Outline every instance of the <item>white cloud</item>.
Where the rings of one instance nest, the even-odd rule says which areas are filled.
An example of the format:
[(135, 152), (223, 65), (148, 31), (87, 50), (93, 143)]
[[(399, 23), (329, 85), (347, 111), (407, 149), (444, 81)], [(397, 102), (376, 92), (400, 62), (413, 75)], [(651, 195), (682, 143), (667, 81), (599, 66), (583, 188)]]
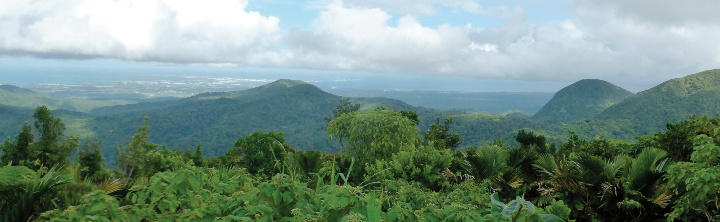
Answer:
[(465, 54), (464, 50), (470, 47), (471, 42), (464, 28), (443, 25), (435, 29), (423, 26), (417, 18), (412, 16), (403, 16), (397, 20), (397, 25), (390, 25), (391, 16), (387, 12), (374, 8), (346, 7), (339, 2), (334, 2), (321, 12), (319, 17), (314, 23), (314, 29), (309, 31), (297, 31), (288, 35), (290, 46), (298, 57), (293, 58), (300, 63), (315, 68), (328, 68), (390, 72), (413, 73), (417, 72), (424, 73), (436, 71), (438, 66), (444, 66)]
[[(178, 63), (206, 63), (318, 69), (336, 69), (390, 73), (463, 76), (479, 78), (574, 81), (583, 78), (599, 78), (621, 84), (657, 83), (661, 81), (720, 66), (720, 14), (714, 12), (720, 2), (715, 0), (669, 1), (572, 0), (569, 4), (572, 16), (564, 20), (529, 23), (525, 13), (533, 8), (486, 7), (474, 0), (401, 0), (397, 1), (319, 0), (324, 4), (309, 29), (279, 30), (279, 18), (248, 11), (248, 0), (222, 0), (204, 1), (182, 0), (50, 0), (42, 1), (20, 0), (0, 0), (0, 55), (26, 55), (57, 58), (112, 58), (142, 61)], [(430, 27), (422, 24), (420, 18), (427, 15), (442, 19), (442, 9), (446, 7), (503, 18), (503, 24), (487, 27), (478, 27), (471, 21), (464, 27), (445, 25)]]
[(474, 0), (395, 0), (391, 1), (383, 0), (346, 0), (342, 2), (349, 7), (358, 7), (382, 10), (389, 13), (406, 14), (418, 16), (419, 15), (435, 15), (438, 11), (437, 7), (440, 6), (456, 8), (466, 12), (476, 13), (480, 13), (486, 10)]
[(572, 0), (572, 7), (588, 10), (601, 11), (619, 19), (654, 23), (676, 25), (681, 25), (697, 23), (717, 24), (720, 20), (720, 14), (716, 12), (720, 7), (720, 1), (714, 0), (688, 0), (684, 1), (668, 0), (635, 0), (631, 1), (623, 0)]
[(103, 0), (70, 1), (58, 0), (42, 1), (14, 0), (0, 11), (0, 54), (29, 54), (39, 56), (55, 56), (104, 57), (135, 60), (150, 60), (163, 62), (200, 63), (208, 62), (215, 63), (231, 62), (242, 64), (252, 63), (255, 53), (262, 52), (280, 39), (279, 18), (263, 16), (255, 12), (246, 12), (247, 1), (218, 0), (208, 1), (166, 0), (127, 0), (121, 1)]
[[(655, 84), (668, 79), (720, 66), (718, 59), (720, 42), (711, 37), (720, 34), (718, 25), (711, 23), (689, 23), (685, 20), (665, 23), (637, 16), (618, 15), (616, 5), (598, 7), (596, 2), (573, 2), (574, 17), (559, 21), (550, 21), (537, 24), (528, 24), (524, 10), (519, 8), (501, 10), (506, 22), (498, 26), (474, 28), (470, 26), (461, 28), (447, 25), (436, 28), (424, 27), (414, 16), (402, 16), (394, 25), (390, 14), (379, 7), (363, 7), (359, 4), (345, 4), (335, 1), (320, 13), (313, 30), (292, 32), (288, 37), (294, 56), (292, 60), (304, 67), (431, 75), (450, 75), (483, 78), (574, 81), (584, 78), (598, 78), (621, 84)], [(621, 8), (628, 14), (632, 8)], [(437, 4), (426, 0), (427, 5)]]

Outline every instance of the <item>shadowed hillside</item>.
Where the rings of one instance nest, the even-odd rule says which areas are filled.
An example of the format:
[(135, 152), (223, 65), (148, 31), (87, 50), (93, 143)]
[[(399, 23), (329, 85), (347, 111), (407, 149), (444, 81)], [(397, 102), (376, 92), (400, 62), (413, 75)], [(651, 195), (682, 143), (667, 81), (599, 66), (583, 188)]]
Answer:
[(666, 123), (679, 121), (687, 118), (691, 115), (708, 115), (713, 117), (720, 113), (720, 69), (715, 69), (698, 73), (681, 78), (669, 80), (659, 85), (645, 91), (639, 93), (611, 107), (600, 113), (598, 117), (603, 120), (627, 120), (638, 125), (637, 127), (643, 128), (653, 131), (665, 128)]
[(541, 121), (566, 122), (566, 123), (584, 119), (589, 119), (594, 117), (607, 108), (625, 99), (633, 94), (626, 90), (603, 80), (591, 79), (584, 79), (570, 85), (557, 92), (549, 102), (539, 111), (533, 117), (533, 119)]
[(235, 139), (259, 130), (284, 132), (288, 143), (299, 149), (312, 150), (333, 151), (325, 130), (326, 123), (325, 119), (339, 102), (340, 97), (327, 93), (312, 85), (301, 81), (279, 80), (266, 85), (247, 90), (230, 92), (206, 93), (180, 100), (100, 108), (94, 113), (99, 116), (89, 124), (98, 135), (106, 141), (128, 140), (135, 133), (135, 129), (142, 124), (145, 116), (149, 117), (151, 141), (165, 142), (168, 147), (181, 149), (190, 148), (201, 142), (206, 156), (213, 156), (223, 154), (231, 147)]
[(0, 85), (0, 104), (15, 107), (33, 109), (39, 106), (46, 106), (52, 109), (62, 109), (83, 112), (87, 112), (95, 108), (100, 107), (114, 105), (135, 103), (134, 101), (124, 100), (88, 100), (70, 99), (58, 98), (50, 96), (27, 89), (11, 85)]

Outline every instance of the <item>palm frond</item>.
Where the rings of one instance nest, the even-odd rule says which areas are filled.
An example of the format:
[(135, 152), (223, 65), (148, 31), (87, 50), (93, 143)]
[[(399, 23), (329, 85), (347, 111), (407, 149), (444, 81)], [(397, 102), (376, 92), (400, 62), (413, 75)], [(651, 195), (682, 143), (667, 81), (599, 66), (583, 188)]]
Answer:
[(629, 188), (633, 190), (639, 190), (647, 185), (652, 184), (657, 180), (661, 178), (661, 173), (656, 171), (657, 167), (664, 168), (666, 162), (662, 161), (667, 157), (667, 152), (656, 148), (645, 148), (638, 156), (633, 163), (629, 172), (628, 178), (629, 184)]
[(461, 155), (465, 157), (463, 161), (462, 160), (464, 170), (476, 178), (480, 180), (492, 177), (506, 168), (506, 161), (507, 155), (504, 149), (496, 146), (485, 146), (477, 150), (472, 150), (468, 152), (461, 152)]
[(59, 172), (60, 170), (56, 165), (50, 169), (41, 177), (39, 172), (36, 174), (35, 178), (28, 182), (26, 190), (13, 204), (3, 209), (1, 213), (2, 213), (4, 221), (20, 221), (24, 222), (43, 211), (49, 209), (51, 192), (54, 188), (68, 183), (69, 179), (64, 175)]
[(101, 190), (105, 191), (105, 193), (110, 194), (119, 190), (123, 189), (125, 186), (125, 181), (121, 179), (117, 179), (111, 180), (112, 179), (107, 179), (95, 185), (95, 188)]
[(672, 201), (672, 195), (670, 190), (666, 190), (651, 201), (662, 208), (665, 208), (670, 205), (670, 204)]
[(532, 166), (540, 173), (544, 174), (548, 176), (553, 176), (554, 172), (558, 169), (558, 166), (554, 156), (550, 154), (541, 154)]

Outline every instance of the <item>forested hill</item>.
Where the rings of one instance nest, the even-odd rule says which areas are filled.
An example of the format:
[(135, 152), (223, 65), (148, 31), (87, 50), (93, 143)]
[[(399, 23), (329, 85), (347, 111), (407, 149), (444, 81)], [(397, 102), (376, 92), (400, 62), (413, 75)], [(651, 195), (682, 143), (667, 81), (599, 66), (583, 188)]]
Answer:
[(634, 94), (624, 89), (604, 80), (592, 79), (584, 79), (570, 85), (557, 92), (549, 102), (533, 116), (533, 119), (541, 121), (564, 122), (568, 123), (579, 120), (593, 118), (607, 108), (625, 99)]
[[(256, 131), (270, 131), (283, 132), (288, 145), (299, 150), (338, 151), (341, 146), (336, 142), (330, 142), (327, 132), (327, 118), (333, 116), (333, 109), (339, 104), (342, 97), (328, 93), (309, 83), (293, 80), (279, 80), (269, 84), (241, 91), (204, 93), (178, 100), (102, 107), (87, 113), (66, 111), (50, 103), (36, 105), (47, 105), (67, 126), (67, 135), (93, 136), (103, 142), (103, 153), (108, 163), (113, 164), (115, 159), (115, 146), (127, 146), (138, 128), (144, 124), (145, 116), (149, 117), (149, 141), (166, 145), (169, 149), (191, 150), (201, 143), (204, 156), (215, 156), (224, 154), (232, 147), (235, 140)], [(676, 122), (694, 114), (716, 116), (720, 108), (719, 97), (720, 72), (716, 69), (679, 79), (671, 80), (647, 91), (631, 96), (623, 101), (608, 108), (596, 117), (592, 117), (604, 108), (630, 93), (603, 80), (582, 80), (563, 89), (533, 119), (531, 114), (516, 110), (498, 114), (437, 110), (409, 105), (400, 100), (384, 98), (352, 98), (350, 102), (361, 104), (360, 113), (380, 107), (395, 110), (412, 110), (417, 112), (420, 122), (418, 126), (422, 134), (437, 120), (441, 123), (447, 118), (453, 118), (450, 131), (462, 134), (464, 147), (480, 144), (500, 137), (511, 144), (519, 129), (529, 129), (547, 136), (548, 142), (561, 142), (567, 139), (569, 131), (573, 131), (582, 138), (591, 139), (598, 135), (610, 139), (632, 139), (638, 135), (649, 135), (663, 129), (666, 122)], [(0, 118), (5, 119), (0, 126), (0, 136), (13, 139), (26, 121), (32, 124), (32, 106), (15, 106), (0, 102)], [(32, 91), (5, 85), (0, 92), (16, 96), (15, 101), (32, 101), (35, 96), (47, 97)], [(96, 105), (94, 101), (85, 101)]]
[(325, 128), (327, 122), (325, 118), (331, 115), (333, 108), (337, 106), (341, 97), (324, 92), (315, 86), (301, 81), (280, 80), (266, 85), (242, 91), (211, 93), (205, 93), (179, 100), (102, 108), (93, 113), (98, 116), (87, 124), (103, 141), (129, 140), (138, 126), (142, 125), (145, 116), (149, 117), (151, 141), (163, 142), (169, 147), (182, 149), (187, 148), (191, 149), (200, 142), (206, 155), (211, 156), (223, 154), (229, 149), (236, 138), (246, 136), (255, 131), (273, 131), (284, 132), (288, 143), (299, 149), (330, 151), (333, 147), (329, 142)]
[(58, 98), (47, 95), (23, 88), (11, 85), (0, 85), (0, 104), (15, 107), (33, 109), (39, 106), (46, 106), (52, 109), (62, 109), (83, 112), (87, 112), (95, 108), (100, 107), (113, 105), (134, 103), (134, 101), (120, 100), (88, 100), (74, 99)]
[[(0, 104), (0, 118), (2, 121), (0, 127), (0, 135), (4, 135), (8, 136), (15, 137), (20, 129), (22, 129), (22, 124), (26, 121), (30, 121), (32, 117), (32, 110), (30, 109), (19, 108)], [(3, 136), (2, 139), (6, 139)]]
[(635, 128), (646, 128), (653, 131), (663, 129), (667, 123), (676, 122), (687, 118), (691, 115), (708, 115), (712, 117), (716, 116), (720, 111), (720, 69), (716, 69), (698, 73), (681, 78), (669, 80), (659, 85), (645, 91), (639, 93), (615, 105), (610, 107), (597, 116), (603, 120), (623, 120), (638, 124)]

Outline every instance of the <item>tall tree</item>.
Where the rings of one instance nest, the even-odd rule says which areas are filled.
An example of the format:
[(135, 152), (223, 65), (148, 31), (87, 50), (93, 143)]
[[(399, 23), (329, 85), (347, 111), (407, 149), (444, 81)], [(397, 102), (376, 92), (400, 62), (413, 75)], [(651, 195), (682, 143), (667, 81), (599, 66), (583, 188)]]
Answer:
[(435, 124), (434, 124), (429, 127), (428, 131), (423, 134), (425, 144), (433, 143), (436, 148), (442, 149), (446, 149), (455, 150), (462, 142), (462, 138), (461, 134), (457, 133), (450, 133), (450, 126), (454, 120), (452, 118), (448, 118), (444, 120), (444, 124), (442, 126), (438, 117)]
[(344, 98), (340, 100), (340, 104), (333, 109), (333, 114), (335, 119), (339, 117), (343, 114), (359, 111), (360, 107), (360, 104), (354, 103), (356, 104), (351, 103), (349, 98)]
[(361, 166), (374, 159), (384, 159), (401, 150), (415, 150), (419, 142), (418, 128), (416, 126), (414, 121), (402, 115), (399, 111), (377, 109), (369, 112), (355, 112), (348, 115), (344, 115), (330, 122), (327, 131), (330, 136), (334, 136), (339, 139), (347, 139), (348, 145), (343, 148), (344, 152), (356, 158)]
[(286, 155), (284, 134), (273, 131), (266, 133), (262, 131), (256, 131), (245, 137), (241, 137), (236, 140), (233, 147), (227, 154), (231, 162), (234, 162), (247, 168), (249, 172), (254, 174), (261, 173), (270, 176), (278, 172), (282, 169)]
[(104, 158), (101, 152), (102, 146), (102, 142), (94, 138), (86, 137), (82, 142), (78, 150), (77, 163), (79, 163), (82, 169), (83, 176), (88, 177), (92, 177), (94, 176), (105, 167), (105, 163)]
[(0, 165), (6, 165), (10, 163), (13, 165), (22, 165), (27, 166), (31, 165), (32, 160), (36, 158), (31, 146), (33, 142), (34, 138), (32, 131), (31, 126), (26, 122), (14, 141), (8, 139), (0, 148), (3, 154), (0, 158), (1, 162)]
[(38, 141), (34, 144), (35, 148), (38, 152), (38, 158), (41, 164), (46, 166), (61, 165), (67, 164), (70, 155), (78, 147), (78, 138), (71, 136), (71, 138), (67, 140), (63, 139), (65, 126), (61, 119), (54, 116), (46, 106), (40, 106), (35, 111), (33, 115), (35, 119), (34, 125), (38, 135)]
[(144, 168), (147, 163), (149, 154), (157, 150), (157, 144), (150, 143), (148, 140), (149, 136), (149, 118), (145, 116), (145, 125), (139, 127), (136, 134), (132, 138), (131, 143), (126, 147), (118, 147), (116, 150), (117, 154), (117, 162), (126, 178), (124, 179), (129, 179), (133, 177), (135, 172), (140, 172), (140, 176), (151, 176), (149, 175), (144, 175)]

